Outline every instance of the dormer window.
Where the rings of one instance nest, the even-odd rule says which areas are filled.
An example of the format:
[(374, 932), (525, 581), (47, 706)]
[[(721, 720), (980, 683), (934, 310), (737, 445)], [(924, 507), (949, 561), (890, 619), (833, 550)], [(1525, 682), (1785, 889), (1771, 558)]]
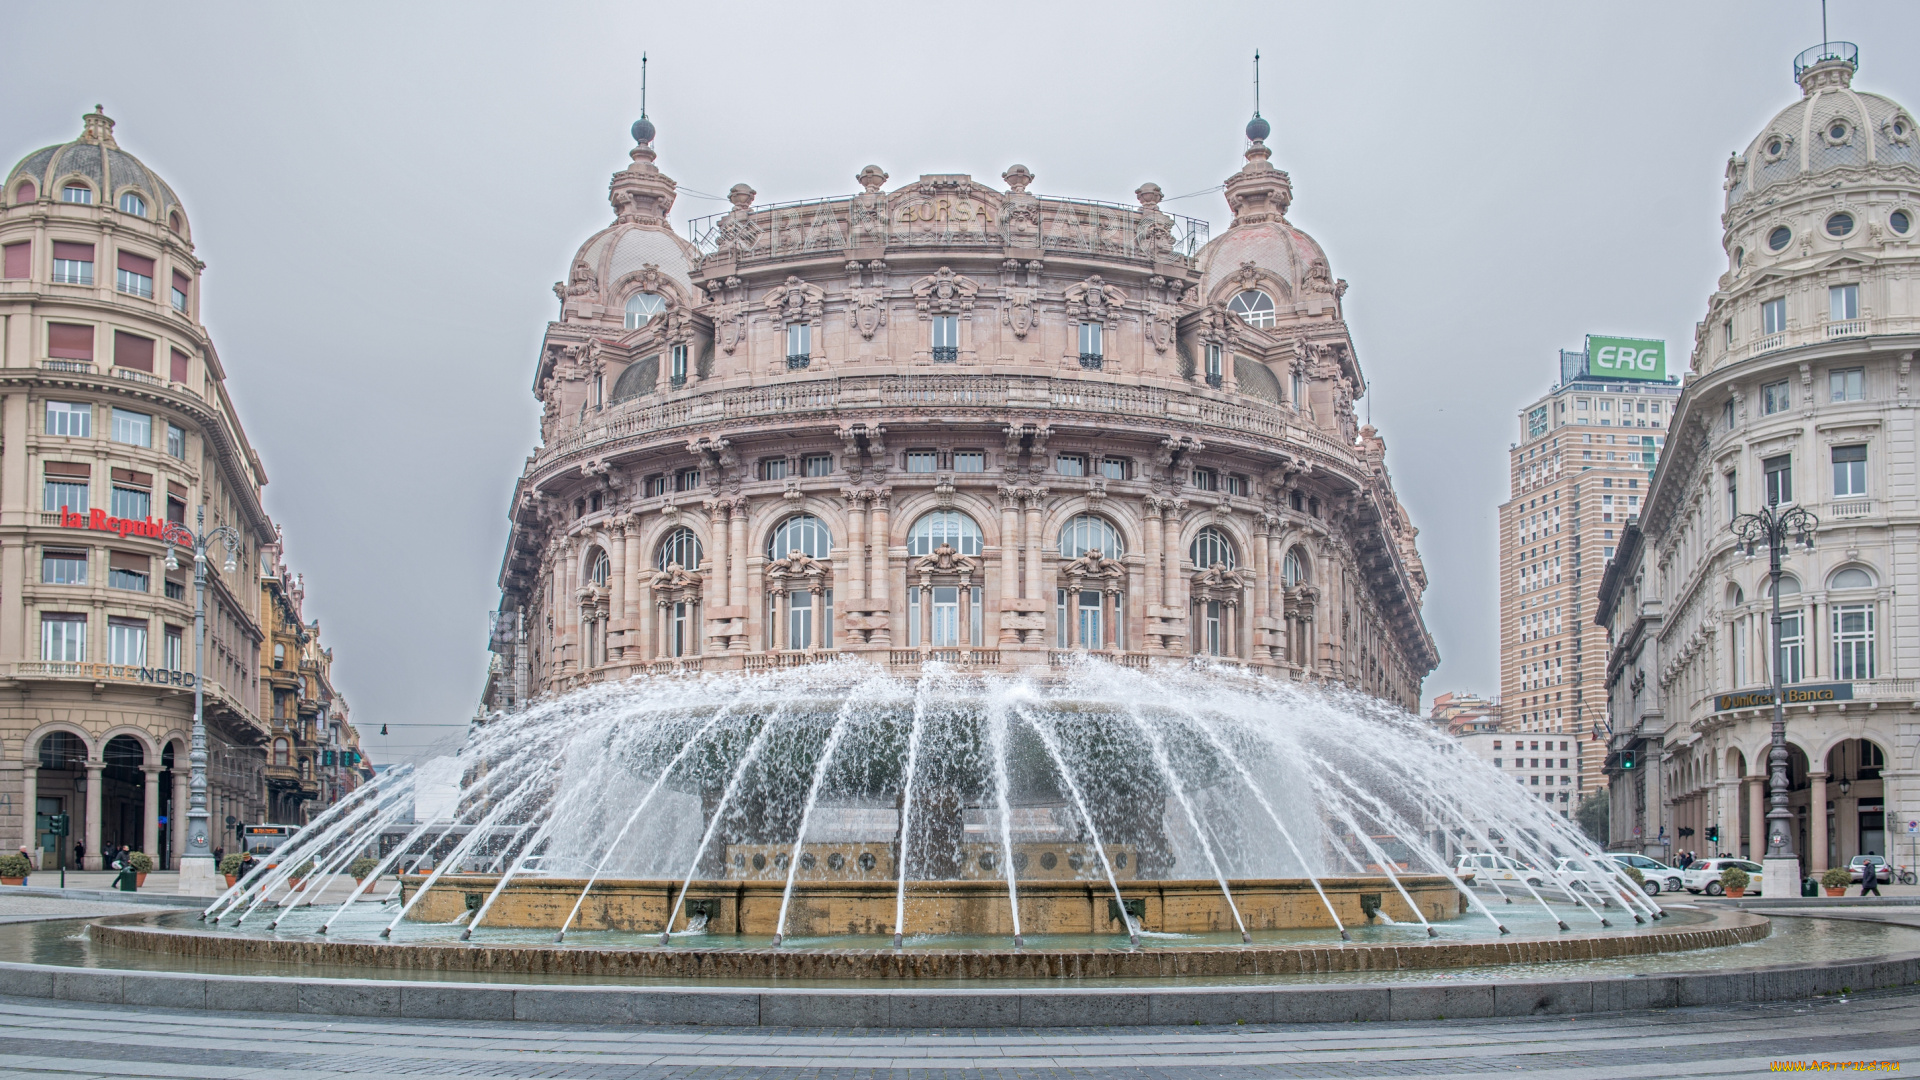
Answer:
[(1245, 290), (1236, 295), (1229, 303), (1229, 310), (1243, 319), (1248, 325), (1256, 327), (1273, 327), (1277, 320), (1274, 302), (1268, 294), (1259, 290)]
[(62, 201), (75, 204), (90, 205), (93, 201), (93, 193), (91, 188), (81, 184), (68, 184), (62, 188)]
[(119, 201), (119, 209), (124, 213), (143, 218), (147, 216), (148, 207), (145, 199), (136, 192), (129, 191), (122, 194)]
[(663, 310), (665, 305), (664, 299), (656, 294), (642, 292), (634, 295), (628, 299), (625, 308), (625, 329), (634, 329), (644, 326)]

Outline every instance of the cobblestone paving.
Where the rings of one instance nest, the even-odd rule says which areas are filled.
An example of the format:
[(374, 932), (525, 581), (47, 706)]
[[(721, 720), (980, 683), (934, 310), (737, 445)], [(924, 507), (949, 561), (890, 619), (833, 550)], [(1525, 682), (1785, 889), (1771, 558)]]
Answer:
[(38, 1080), (91, 1077), (217, 1080), (295, 1080), (308, 1077), (470, 1077), (485, 1080), (639, 1078), (822, 1080), (1076, 1078), (1283, 1078), (1435, 1076), (1482, 1077), (1519, 1071), (1569, 1080), (1743, 1076), (1767, 1072), (1770, 1060), (1920, 1060), (1920, 989), (1821, 1001), (1563, 1017), (1445, 1022), (1110, 1029), (873, 1031), (804, 1029), (663, 1028), (355, 1019), (110, 1007), (0, 996), (0, 1075)]

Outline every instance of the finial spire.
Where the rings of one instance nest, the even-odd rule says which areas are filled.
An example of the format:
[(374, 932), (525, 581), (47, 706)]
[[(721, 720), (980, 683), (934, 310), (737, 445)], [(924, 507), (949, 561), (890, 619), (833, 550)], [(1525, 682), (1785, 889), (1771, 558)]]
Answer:
[(647, 86), (647, 55), (643, 51), (642, 60), (642, 91), (641, 114), (631, 127), (631, 134), (638, 146), (647, 146), (657, 133), (655, 127), (648, 117), (646, 108)]
[(1246, 138), (1259, 145), (1271, 132), (1270, 124), (1262, 117), (1259, 109), (1260, 99), (1260, 55), (1258, 49), (1254, 54), (1254, 84), (1255, 108), (1252, 117), (1246, 127)]
[(647, 115), (646, 108), (647, 86), (647, 67), (648, 61), (647, 54), (643, 51), (642, 60), (642, 100), (641, 117), (645, 119)]
[(1257, 119), (1260, 115), (1260, 54), (1257, 48), (1254, 54), (1253, 80), (1254, 84), (1255, 106), (1253, 114)]

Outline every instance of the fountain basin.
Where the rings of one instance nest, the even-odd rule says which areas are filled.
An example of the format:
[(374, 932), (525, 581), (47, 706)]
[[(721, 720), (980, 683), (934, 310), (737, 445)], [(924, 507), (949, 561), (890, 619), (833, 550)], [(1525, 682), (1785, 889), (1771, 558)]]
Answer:
[[(1380, 911), (1395, 922), (1444, 921), (1467, 912), (1467, 899), (1444, 876), (1403, 874), (1399, 881), (1421, 910), (1417, 916), (1384, 875), (1319, 878), (1327, 903), (1323, 903), (1308, 878), (1229, 880), (1231, 895), (1248, 930), (1335, 929), (1328, 903), (1346, 926), (1365, 925)], [(897, 883), (892, 881), (796, 880), (784, 932), (798, 938), (895, 933)], [(1014, 930), (1006, 882), (993, 880), (910, 881), (906, 891), (905, 933), (1012, 937)], [(1127, 933), (1113, 890), (1104, 880), (1021, 880), (1017, 882), (1021, 931), (1029, 935)], [(1220, 933), (1236, 931), (1235, 918), (1216, 880), (1122, 880), (1120, 890), (1136, 928), (1155, 933)], [(677, 933), (696, 925), (711, 934), (774, 935), (787, 883), (778, 880), (695, 880), (672, 929)], [(595, 882), (569, 929), (656, 932), (664, 929), (682, 881), (603, 879)], [(582, 878), (515, 877), (486, 913), (486, 927), (559, 930), (588, 882)], [(448, 923), (481, 906), (500, 879), (497, 875), (451, 874), (442, 876), (410, 909), (409, 920)], [(425, 877), (402, 876), (403, 901), (414, 899)]]

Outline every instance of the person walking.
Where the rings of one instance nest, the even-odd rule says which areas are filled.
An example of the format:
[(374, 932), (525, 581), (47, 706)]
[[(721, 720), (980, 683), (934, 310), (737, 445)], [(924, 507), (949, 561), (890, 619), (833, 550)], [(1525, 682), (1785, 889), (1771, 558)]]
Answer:
[(138, 885), (138, 875), (130, 864), (123, 868), (114, 880), (114, 887), (122, 891), (131, 892), (137, 891)]
[(72, 846), (75, 869), (83, 868), (86, 851), (85, 843), (76, 839)]
[(1876, 897), (1881, 896), (1878, 886), (1878, 877), (1880, 865), (1868, 860), (1862, 867), (1862, 883), (1860, 896), (1864, 897), (1870, 893)]

